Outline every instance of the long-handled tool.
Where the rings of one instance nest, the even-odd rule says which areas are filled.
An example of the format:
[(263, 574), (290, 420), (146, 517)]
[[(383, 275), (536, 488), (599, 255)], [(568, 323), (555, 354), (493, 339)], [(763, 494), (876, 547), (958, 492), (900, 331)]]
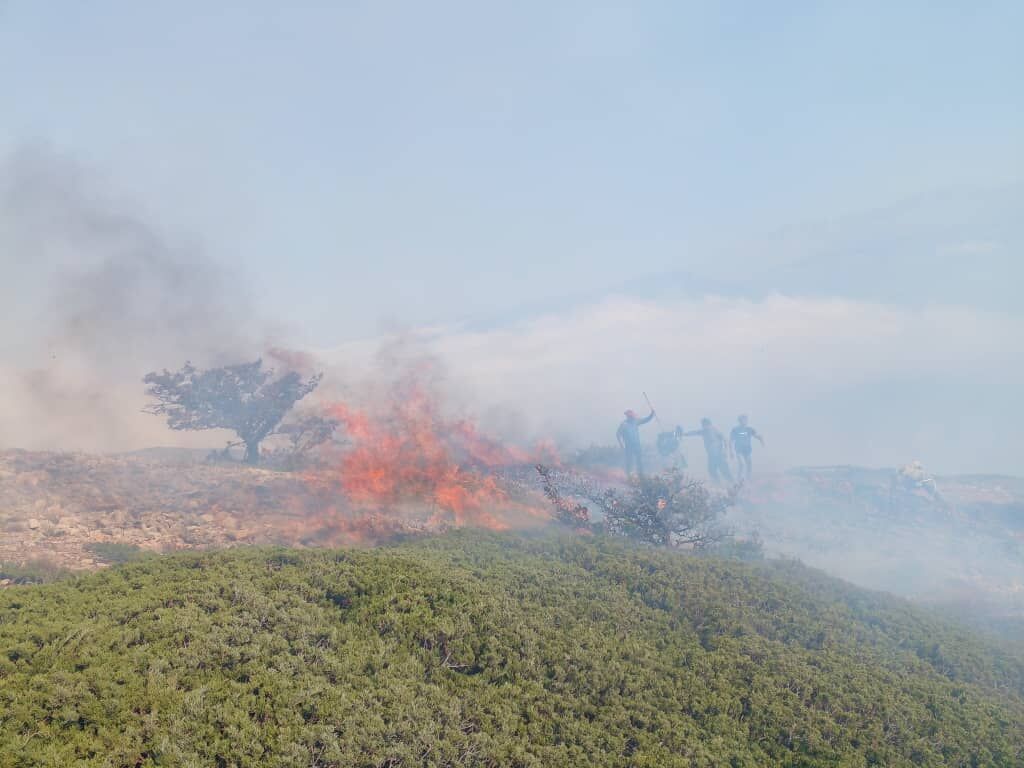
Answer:
[(643, 392), (643, 395), (647, 404), (650, 409), (655, 415), (655, 421), (661, 426), (660, 418), (657, 414), (657, 412), (654, 408), (646, 392)]

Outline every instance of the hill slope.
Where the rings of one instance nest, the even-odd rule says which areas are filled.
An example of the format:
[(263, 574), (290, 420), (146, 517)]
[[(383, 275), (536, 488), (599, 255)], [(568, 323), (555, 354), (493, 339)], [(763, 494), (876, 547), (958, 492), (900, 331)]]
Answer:
[(808, 564), (865, 587), (884, 590), (946, 610), (987, 629), (996, 629), (1024, 645), (1024, 479), (998, 476), (937, 477), (941, 500), (935, 501), (922, 492), (915, 493), (892, 489), (893, 470), (846, 467), (796, 468), (782, 474), (758, 476), (744, 491), (737, 507), (730, 511), (730, 522), (742, 533), (759, 532), (768, 553), (796, 557)]
[(858, 590), (799, 566), (726, 563), (578, 538), (548, 541), (464, 532), (432, 540), (369, 551), (238, 550), (147, 560), (64, 583), (0, 592), (0, 765), (437, 766), (1019, 766), (1024, 758), (1024, 663), (895, 599)]

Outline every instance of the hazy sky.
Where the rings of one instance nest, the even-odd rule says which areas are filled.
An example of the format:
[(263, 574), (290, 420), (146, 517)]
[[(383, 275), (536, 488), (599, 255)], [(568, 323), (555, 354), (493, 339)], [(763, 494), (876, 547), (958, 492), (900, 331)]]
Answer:
[[(948, 468), (1024, 470), (1016, 451), (1020, 421), (1012, 418), (1024, 376), (1018, 287), (1024, 277), (1024, 60), (1022, 3), (446, 2), (94, 2), (0, 0), (0, 163), (9, 198), (0, 214), (0, 244), (8, 306), (47, 308), (75, 259), (107, 263), (80, 306), (100, 306), (107, 280), (118, 280), (120, 301), (91, 332), (160, 326), (159, 302), (134, 300), (163, 291), (134, 255), (106, 261), (111, 239), (77, 220), (51, 248), (49, 227), (96, 195), (103, 222), (117, 209), (146, 223), (131, 247), (163, 240), (158, 272), (179, 286), (206, 284), (178, 264), (177, 251), (209, 254), (252, 293), (253, 305), (237, 305), (238, 322), (259, 315), (292, 342), (327, 349), (396, 328), (451, 327), (431, 343), (460, 376), (490, 391), (515, 389), (509, 405), (522, 412), (538, 402), (541, 427), (600, 436), (599, 415), (638, 405), (635, 390), (657, 383), (664, 399), (689, 398), (674, 414), (689, 425), (707, 410), (722, 422), (754, 403), (771, 427), (789, 431), (778, 461), (840, 460), (889, 462), (912, 453)], [(78, 315), (61, 320), (66, 349), (80, 331)], [(160, 347), (136, 333), (140, 367)], [(207, 331), (202, 325), (166, 348), (175, 352)], [(22, 202), (26, 177), (34, 177), (31, 216)], [(594, 400), (578, 397), (582, 370)], [(988, 436), (984, 446), (966, 444), (976, 429)], [(230, 324), (233, 295), (216, 316)], [(37, 421), (20, 405), (15, 415), (29, 426)], [(829, 451), (814, 449), (820, 434), (830, 435)], [(96, 350), (122, 349), (107, 336)], [(181, 313), (204, 298), (172, 305)]]
[(1017, 2), (943, 3), (528, 2), (509, 4), (469, 2), (92, 2), (0, 1), (0, 152), (42, 141), (92, 168), (127, 199), (173, 231), (194, 236), (214, 257), (245, 269), (261, 297), (312, 342), (331, 343), (376, 332), (386, 322), (416, 323), (450, 320), (583, 290), (601, 292), (648, 274), (676, 270), (731, 275), (768, 258), (756, 245), (760, 238), (948, 189), (1001, 186), (1024, 177), (1024, 100), (1022, 96), (1024, 5)]

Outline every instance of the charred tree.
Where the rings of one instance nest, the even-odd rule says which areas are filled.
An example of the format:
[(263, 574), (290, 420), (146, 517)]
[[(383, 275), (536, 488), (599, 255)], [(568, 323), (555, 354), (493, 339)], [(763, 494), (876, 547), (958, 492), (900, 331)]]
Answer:
[(538, 463), (536, 469), (541, 478), (543, 492), (555, 509), (555, 519), (565, 525), (576, 528), (584, 528), (590, 525), (589, 508), (577, 499), (578, 494), (566, 495), (558, 473), (554, 469)]
[(144, 408), (145, 412), (166, 417), (168, 426), (175, 430), (227, 429), (235, 432), (245, 446), (245, 463), (258, 464), (261, 442), (276, 431), (284, 417), (295, 404), (315, 389), (322, 378), (322, 373), (305, 380), (296, 372), (292, 371), (275, 378), (275, 370), (263, 368), (262, 359), (252, 362), (201, 370), (187, 362), (180, 371), (151, 372), (145, 376), (146, 394), (155, 401)]

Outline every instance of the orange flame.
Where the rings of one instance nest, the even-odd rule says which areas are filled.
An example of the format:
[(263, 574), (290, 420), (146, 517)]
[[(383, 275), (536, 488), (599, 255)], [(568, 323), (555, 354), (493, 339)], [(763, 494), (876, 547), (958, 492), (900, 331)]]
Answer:
[(536, 459), (530, 452), (482, 436), (471, 421), (445, 419), (437, 399), (411, 376), (396, 385), (386, 406), (370, 414), (342, 402), (327, 406), (328, 414), (341, 422), (345, 433), (354, 444), (343, 453), (332, 477), (353, 505), (385, 511), (408, 503), (424, 505), (430, 510), (429, 528), (447, 524), (480, 526), (499, 530), (509, 528), (516, 512), (533, 518), (549, 516), (539, 506), (516, 500), (494, 473), (497, 468), (527, 464)]

